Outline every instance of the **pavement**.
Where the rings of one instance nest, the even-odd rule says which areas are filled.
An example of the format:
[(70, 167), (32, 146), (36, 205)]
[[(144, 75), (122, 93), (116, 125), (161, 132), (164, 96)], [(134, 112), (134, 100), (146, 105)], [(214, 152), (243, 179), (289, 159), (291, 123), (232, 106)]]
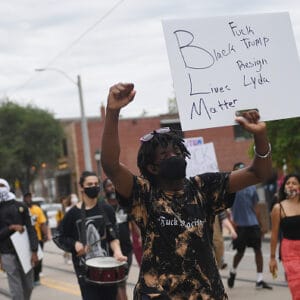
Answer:
[[(237, 274), (234, 288), (230, 289), (227, 286), (227, 280), (229, 272), (229, 268), (220, 271), (223, 282), (230, 299), (255, 300), (285, 300), (292, 299), (284, 277), (284, 272), (281, 264), (279, 264), (278, 277), (274, 280), (268, 270), (269, 248), (269, 241), (270, 235), (266, 235), (264, 239), (263, 246), (264, 262), (265, 266), (264, 270), (264, 280), (273, 286), (273, 290), (257, 290), (255, 287), (256, 275), (254, 259), (254, 255), (252, 249), (247, 249), (244, 257), (238, 267)], [(63, 252), (55, 246), (53, 242), (47, 242), (45, 245), (45, 253), (43, 263), (43, 272), (44, 276), (41, 279), (41, 285), (34, 288), (31, 300), (48, 300), (52, 299), (77, 300), (81, 299), (79, 289), (72, 265), (65, 264), (62, 256)], [(127, 282), (127, 288), (128, 300), (132, 300), (133, 290), (138, 277), (139, 267), (134, 259)], [(7, 300), (9, 295), (8, 288), (7, 279), (4, 273), (0, 271), (0, 300)], [(225, 235), (225, 260), (230, 266), (235, 253), (231, 248), (230, 239)]]

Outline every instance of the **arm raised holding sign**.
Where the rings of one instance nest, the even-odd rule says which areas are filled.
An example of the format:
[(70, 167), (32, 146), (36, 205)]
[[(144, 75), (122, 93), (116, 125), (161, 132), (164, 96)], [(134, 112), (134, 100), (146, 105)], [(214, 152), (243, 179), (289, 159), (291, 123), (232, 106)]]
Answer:
[(235, 192), (242, 189), (247, 186), (256, 184), (264, 181), (268, 179), (271, 175), (272, 171), (271, 150), (271, 146), (267, 139), (266, 126), (265, 122), (259, 122), (259, 114), (257, 110), (250, 110), (241, 113), (236, 119), (236, 120), (244, 129), (253, 134), (254, 138), (254, 150), (255, 156), (250, 166), (237, 171), (233, 171), (230, 176), (229, 186), (230, 192)]
[(256, 155), (251, 166), (243, 170), (231, 172), (200, 174), (186, 179), (186, 159), (191, 155), (177, 132), (166, 127), (153, 130), (140, 138), (140, 146), (137, 157), (137, 164), (142, 176), (135, 176), (119, 161), (120, 149), (118, 123), (120, 110), (131, 102), (135, 96), (134, 85), (129, 83), (118, 83), (110, 88), (108, 97), (104, 130), (102, 140), (102, 167), (115, 186), (120, 204), (127, 209), (135, 223), (140, 227), (143, 243), (143, 256), (141, 264), (139, 280), (135, 290), (137, 299), (143, 294), (151, 297), (162, 296), (168, 298), (193, 298), (202, 299), (203, 295), (208, 298), (224, 300), (228, 299), (219, 274), (211, 243), (212, 221), (216, 214), (231, 206), (234, 198), (233, 192), (266, 179), (271, 172), (270, 148), (267, 140), (265, 123), (259, 121), (259, 115), (257, 111), (245, 112), (235, 120), (254, 135)]

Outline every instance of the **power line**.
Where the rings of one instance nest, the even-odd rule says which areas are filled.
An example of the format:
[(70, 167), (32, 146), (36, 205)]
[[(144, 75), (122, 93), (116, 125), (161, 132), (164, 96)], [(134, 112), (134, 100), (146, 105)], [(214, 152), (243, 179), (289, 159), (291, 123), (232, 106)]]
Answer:
[(124, 0), (120, 0), (120, 1), (116, 3), (113, 7), (91, 26), (85, 31), (76, 39), (67, 47), (56, 55), (45, 67), (45, 68), (50, 66), (52, 64), (62, 55), (70, 49), (76, 44), (88, 33), (92, 30), (99, 24), (115, 10)]
[[(64, 49), (62, 50), (47, 63), (43, 68), (47, 68), (52, 65), (55, 61), (74, 46), (86, 35), (96, 27), (108, 17), (124, 0), (120, 0), (114, 5), (102, 16), (92, 25), (89, 27), (72, 42)], [(26, 86), (33, 80), (36, 75), (35, 73), (27, 79), (24, 83), (17, 87), (12, 91), (12, 93), (16, 92), (18, 90), (22, 89)]]

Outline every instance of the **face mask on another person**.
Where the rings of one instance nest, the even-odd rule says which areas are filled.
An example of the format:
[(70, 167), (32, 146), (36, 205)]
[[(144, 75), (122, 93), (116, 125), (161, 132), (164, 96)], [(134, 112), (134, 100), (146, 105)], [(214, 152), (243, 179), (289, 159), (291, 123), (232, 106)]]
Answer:
[(106, 198), (110, 200), (111, 199), (116, 199), (116, 193), (113, 191), (107, 191), (106, 194)]
[(186, 174), (186, 166), (187, 164), (184, 157), (180, 156), (173, 156), (168, 158), (161, 161), (159, 165), (159, 174), (160, 176), (169, 180), (177, 180), (185, 178)]
[(285, 193), (287, 196), (287, 198), (293, 198), (297, 196), (298, 194), (299, 196), (299, 190), (295, 189), (285, 189)]
[(100, 191), (100, 186), (94, 186), (90, 187), (86, 187), (84, 188), (84, 192), (88, 197), (92, 199), (98, 197), (98, 195)]
[(0, 179), (0, 185), (1, 183), (0, 190), (0, 202), (7, 201), (11, 199), (11, 193), (8, 191), (10, 190), (9, 185), (7, 181), (1, 178)]

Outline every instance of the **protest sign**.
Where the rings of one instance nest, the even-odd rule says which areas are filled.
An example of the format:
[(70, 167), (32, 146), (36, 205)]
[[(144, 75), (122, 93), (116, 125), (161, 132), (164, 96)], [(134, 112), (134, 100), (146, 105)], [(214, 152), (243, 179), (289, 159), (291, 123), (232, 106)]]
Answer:
[(233, 16), (163, 21), (164, 32), (182, 128), (184, 130), (189, 130), (234, 125), (235, 112), (246, 109), (258, 109), (262, 120), (274, 120), (300, 116), (300, 109), (298, 91), (298, 86), (300, 82), (300, 65), (290, 20), (288, 13), (270, 13), (262, 14)]
[[(26, 227), (25, 227), (23, 232), (21, 233), (17, 231), (10, 236), (10, 238), (13, 244), (24, 272), (26, 274), (32, 269), (31, 258), (32, 254), (29, 241), (28, 234)], [(38, 253), (37, 251), (38, 258), (40, 261), (43, 257), (43, 252), (39, 244), (38, 247)]]
[[(189, 138), (185, 140), (185, 144), (191, 155), (190, 159), (186, 159), (187, 163), (186, 176), (189, 177), (208, 172), (218, 172), (219, 170), (214, 147), (213, 143), (209, 143), (203, 144), (203, 138)], [(202, 139), (202, 144), (201, 142)]]

